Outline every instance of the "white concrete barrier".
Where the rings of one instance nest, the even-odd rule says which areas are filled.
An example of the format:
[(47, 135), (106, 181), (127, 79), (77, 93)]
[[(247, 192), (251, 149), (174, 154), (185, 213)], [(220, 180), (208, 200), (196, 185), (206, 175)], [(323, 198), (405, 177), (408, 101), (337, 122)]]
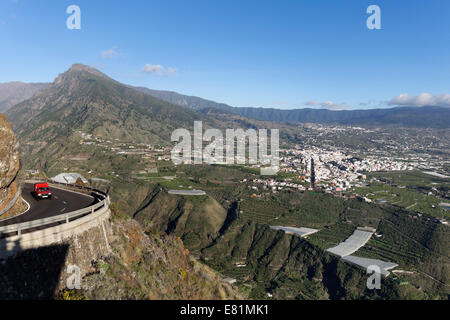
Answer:
[(70, 222), (40, 230), (27, 233), (6, 238), (0, 239), (0, 259), (3, 259), (13, 255), (20, 251), (42, 247), (64, 242), (74, 236), (82, 233), (94, 227), (100, 227), (105, 228), (105, 223), (109, 223), (110, 213), (109, 205), (104, 207), (95, 212), (83, 217)]
[[(83, 187), (83, 189), (88, 189), (96, 193), (104, 199), (90, 207), (52, 217), (11, 225), (0, 227), (0, 233), (8, 234), (10, 236), (0, 239), (0, 260), (13, 255), (22, 250), (33, 249), (63, 242), (94, 227), (100, 227), (104, 230), (109, 222), (110, 214), (110, 197), (105, 193), (98, 190)], [(36, 228), (42, 228), (40, 230), (23, 233), (24, 231)], [(60, 223), (59, 225), (43, 228), (43, 227)], [(105, 240), (108, 245), (108, 241), (105, 234)], [(10, 235), (12, 233), (16, 233), (16, 235)], [(73, 187), (71, 184), (66, 186)]]

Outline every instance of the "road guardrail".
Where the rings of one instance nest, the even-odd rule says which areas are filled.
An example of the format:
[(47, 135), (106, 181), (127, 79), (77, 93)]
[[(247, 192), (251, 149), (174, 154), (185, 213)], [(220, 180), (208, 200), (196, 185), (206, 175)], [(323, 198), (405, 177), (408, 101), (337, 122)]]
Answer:
[(39, 228), (47, 225), (51, 225), (57, 223), (68, 223), (72, 220), (93, 213), (98, 210), (104, 207), (108, 207), (110, 204), (109, 194), (100, 190), (78, 185), (66, 184), (43, 179), (39, 181), (45, 181), (51, 184), (55, 185), (59, 185), (91, 192), (97, 194), (103, 200), (89, 207), (51, 217), (40, 219), (30, 221), (6, 226), (0, 227), (0, 236), (7, 234), (16, 233), (17, 235), (21, 235), (22, 231), (29, 229), (35, 228)]

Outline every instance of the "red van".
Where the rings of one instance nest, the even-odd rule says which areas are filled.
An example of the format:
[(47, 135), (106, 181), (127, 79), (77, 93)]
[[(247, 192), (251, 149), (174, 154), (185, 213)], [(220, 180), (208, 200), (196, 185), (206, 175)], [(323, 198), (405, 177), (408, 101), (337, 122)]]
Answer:
[(52, 195), (51, 191), (49, 187), (48, 183), (38, 183), (34, 185), (34, 194), (37, 199), (51, 199)]

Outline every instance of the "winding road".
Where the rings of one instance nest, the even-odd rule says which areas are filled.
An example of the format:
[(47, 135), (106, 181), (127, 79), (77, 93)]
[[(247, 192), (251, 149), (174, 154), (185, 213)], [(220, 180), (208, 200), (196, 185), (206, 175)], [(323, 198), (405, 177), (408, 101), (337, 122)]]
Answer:
[(52, 199), (38, 200), (32, 196), (33, 189), (33, 185), (29, 183), (25, 183), (22, 188), (22, 197), (30, 204), (30, 209), (25, 213), (15, 217), (3, 220), (0, 220), (0, 226), (6, 226), (18, 223), (26, 222), (40, 219), (59, 215), (88, 207), (98, 202), (98, 200), (91, 196), (75, 192), (68, 191), (51, 186), (52, 195)]

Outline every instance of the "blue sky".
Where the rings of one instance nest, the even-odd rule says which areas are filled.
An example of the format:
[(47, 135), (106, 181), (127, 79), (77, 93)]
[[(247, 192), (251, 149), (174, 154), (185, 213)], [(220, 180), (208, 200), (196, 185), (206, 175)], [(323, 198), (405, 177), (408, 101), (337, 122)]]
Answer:
[[(384, 107), (391, 105), (450, 104), (450, 0), (371, 0), (310, 0), (306, 1), (220, 0), (145, 1), (139, 0), (120, 1), (50, 0), (0, 0), (0, 81), (48, 82), (77, 62), (93, 66), (123, 83), (163, 90), (171, 90), (238, 106), (293, 108), (309, 107), (334, 109)], [(366, 27), (367, 7), (374, 4), (381, 8), (381, 30), (370, 30)], [(67, 7), (74, 4), (81, 8), (81, 30), (66, 29)]]

